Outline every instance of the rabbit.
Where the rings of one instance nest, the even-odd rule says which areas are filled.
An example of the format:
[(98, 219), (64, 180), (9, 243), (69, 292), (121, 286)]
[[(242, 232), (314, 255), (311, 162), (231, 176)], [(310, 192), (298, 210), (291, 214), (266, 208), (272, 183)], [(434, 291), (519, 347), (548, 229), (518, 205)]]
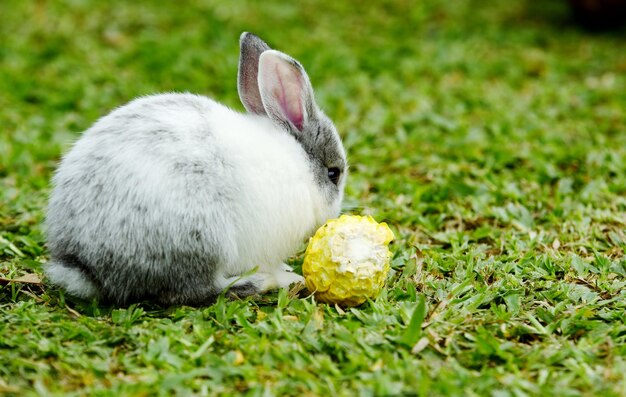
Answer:
[(289, 286), (304, 279), (283, 262), (298, 252), (303, 242), (328, 220), (339, 215), (347, 174), (346, 154), (335, 126), (316, 104), (309, 78), (300, 63), (286, 54), (272, 49), (256, 35), (245, 32), (240, 37), (238, 93), (247, 113), (242, 114), (206, 97), (187, 93), (169, 93), (138, 98), (102, 117), (81, 136), (62, 160), (52, 179), (52, 188), (46, 217), (47, 241), (50, 257), (44, 271), (51, 283), (80, 298), (102, 300), (119, 306), (148, 300), (163, 305), (210, 305), (221, 292), (243, 297)]

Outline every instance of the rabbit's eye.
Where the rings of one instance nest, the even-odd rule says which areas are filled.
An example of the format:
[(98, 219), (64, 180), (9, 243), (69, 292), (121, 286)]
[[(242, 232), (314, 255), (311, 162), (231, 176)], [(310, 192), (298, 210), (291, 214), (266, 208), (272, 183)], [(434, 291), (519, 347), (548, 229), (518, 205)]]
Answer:
[(340, 169), (336, 167), (330, 167), (332, 168), (328, 168), (328, 176), (330, 180), (333, 184), (337, 185), (339, 180), (340, 174)]

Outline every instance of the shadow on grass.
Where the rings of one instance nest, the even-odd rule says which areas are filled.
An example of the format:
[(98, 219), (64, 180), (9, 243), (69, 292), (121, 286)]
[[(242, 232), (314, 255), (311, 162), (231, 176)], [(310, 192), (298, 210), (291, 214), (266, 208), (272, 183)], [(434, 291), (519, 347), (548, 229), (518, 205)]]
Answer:
[(593, 1), (571, 0), (546, 0), (539, 2), (531, 0), (526, 0), (524, 4), (524, 15), (522, 16), (525, 20), (538, 22), (553, 29), (571, 28), (586, 33), (614, 35), (618, 37), (626, 37), (626, 0), (597, 0)]

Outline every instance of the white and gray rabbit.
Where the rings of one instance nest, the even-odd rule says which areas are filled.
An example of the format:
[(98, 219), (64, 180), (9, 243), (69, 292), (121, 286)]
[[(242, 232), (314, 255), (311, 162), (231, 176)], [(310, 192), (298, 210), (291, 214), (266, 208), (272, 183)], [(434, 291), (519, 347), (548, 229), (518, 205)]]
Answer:
[(335, 126), (316, 104), (309, 78), (300, 63), (283, 53), (271, 49), (255, 35), (245, 32), (240, 39), (241, 46), (238, 79), (239, 97), (249, 113), (241, 114), (205, 97), (189, 94), (166, 94), (139, 98), (103, 117), (87, 130), (64, 157), (55, 175), (47, 216), (48, 245), (51, 257), (45, 269), (50, 281), (75, 296), (86, 298), (94, 297), (120, 305), (142, 300), (152, 300), (164, 304), (208, 305), (224, 290), (243, 296), (289, 285), (303, 280), (284, 263), (319, 226), (339, 213), (347, 169), (345, 152)]

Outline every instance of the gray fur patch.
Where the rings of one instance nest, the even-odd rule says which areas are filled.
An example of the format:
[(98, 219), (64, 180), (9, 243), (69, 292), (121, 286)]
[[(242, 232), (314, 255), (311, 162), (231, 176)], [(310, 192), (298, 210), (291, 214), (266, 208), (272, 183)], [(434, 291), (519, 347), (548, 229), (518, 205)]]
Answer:
[(69, 253), (65, 253), (58, 256), (54, 259), (58, 262), (62, 264), (66, 267), (78, 270), (88, 280), (99, 288), (101, 288), (101, 285), (98, 279), (93, 273), (90, 267), (83, 262), (79, 257), (73, 254)]
[(315, 176), (316, 181), (323, 191), (325, 191), (329, 201), (335, 200), (339, 194), (339, 187), (342, 183), (336, 185), (329, 180), (328, 175), (328, 169), (335, 167), (341, 171), (340, 180), (344, 181), (346, 176), (347, 168), (347, 163), (342, 143), (336, 130), (332, 122), (320, 111), (316, 110), (315, 117), (310, 118), (308, 123), (304, 127), (303, 132), (291, 131), (307, 154), (309, 158), (309, 162), (311, 170)]
[(232, 298), (242, 298), (260, 293), (260, 289), (252, 282), (246, 282), (241, 284), (237, 284), (230, 287), (227, 292), (227, 295)]
[[(51, 253), (52, 259), (68, 267), (80, 270), (85, 277), (100, 289), (104, 300), (119, 305), (123, 305), (148, 299), (152, 299), (165, 304), (195, 304), (206, 301), (220, 291), (213, 288), (214, 276), (214, 269), (218, 259), (210, 255), (193, 252), (183, 252), (169, 249), (158, 252), (145, 251), (140, 254), (129, 252), (114, 252), (102, 245), (95, 253), (83, 250), (75, 253), (65, 252), (66, 249), (73, 250), (70, 245), (64, 246), (56, 245)], [(142, 267), (136, 267), (136, 263), (141, 263)], [(88, 255), (90, 259), (80, 259)], [(193, 239), (197, 241), (197, 234)]]

